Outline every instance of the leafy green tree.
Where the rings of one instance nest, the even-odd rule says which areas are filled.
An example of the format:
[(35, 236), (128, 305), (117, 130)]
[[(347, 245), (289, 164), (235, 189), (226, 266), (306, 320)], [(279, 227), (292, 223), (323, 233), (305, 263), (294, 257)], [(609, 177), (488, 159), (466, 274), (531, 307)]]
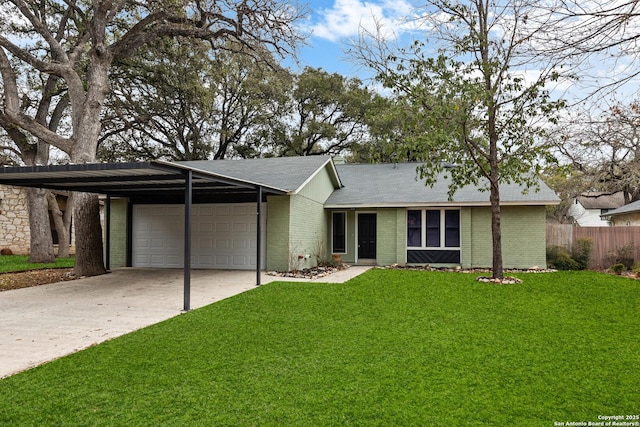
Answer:
[(289, 93), (288, 114), (282, 118), (270, 134), (271, 152), (278, 156), (303, 156), (317, 154), (336, 154), (348, 152), (357, 143), (366, 137), (365, 117), (375, 97), (373, 93), (362, 85), (361, 81), (355, 78), (349, 79), (336, 73), (331, 74), (321, 69), (307, 67), (297, 76)]
[[(147, 47), (137, 55), (113, 66), (112, 81), (113, 92), (107, 103), (104, 130), (101, 140), (100, 157), (109, 161), (149, 159), (184, 160), (220, 159), (230, 156), (253, 157), (260, 153), (260, 139), (256, 136), (262, 127), (268, 126), (279, 115), (279, 110), (285, 101), (285, 85), (290, 78), (287, 72), (265, 64), (253, 57), (239, 52), (239, 46), (231, 44), (213, 57), (209, 53), (208, 46), (200, 41), (165, 38)], [(270, 58), (269, 52), (263, 52), (263, 57)], [(133, 82), (135, 90), (130, 90)]]
[(552, 100), (548, 85), (561, 77), (557, 63), (542, 63), (540, 59), (528, 57), (527, 38), (537, 30), (531, 23), (536, 21), (536, 2), (513, 0), (498, 2), (487, 0), (453, 1), (445, 0), (428, 0), (418, 14), (418, 24), (423, 24), (435, 41), (429, 45), (418, 41), (409, 48), (385, 55), (370, 55), (373, 46), (386, 46), (379, 38), (359, 49), (359, 58), (378, 72), (378, 77), (404, 104), (413, 106), (412, 117), (404, 125), (415, 128), (407, 133), (407, 144), (424, 163), (419, 169), (421, 178), (430, 186), (444, 174), (450, 179), (449, 197), (453, 197), (457, 190), (468, 185), (477, 185), (489, 192), (493, 251), (493, 278), (503, 279), (500, 188), (501, 183), (514, 182), (535, 187), (537, 176), (544, 164), (553, 160), (545, 136), (547, 123), (555, 120), (555, 114), (564, 103)]
[(368, 132), (367, 137), (353, 145), (351, 149), (350, 161), (355, 162), (385, 163), (408, 162), (414, 162), (420, 159), (420, 149), (409, 142), (421, 131), (421, 116), (415, 112), (414, 108), (405, 98), (376, 96), (364, 117)]
[(564, 164), (562, 165), (552, 165), (546, 168), (543, 174), (543, 178), (546, 184), (557, 194), (561, 202), (557, 205), (547, 207), (547, 217), (560, 223), (569, 223), (574, 221), (573, 218), (568, 216), (569, 207), (574, 203), (574, 199), (584, 192), (597, 190), (590, 185), (590, 180), (583, 172), (578, 170), (571, 165)]
[(100, 158), (108, 161), (150, 159), (192, 160), (206, 158), (210, 150), (206, 139), (208, 119), (211, 109), (213, 96), (206, 84), (210, 72), (209, 49), (206, 43), (198, 40), (164, 37), (155, 43), (140, 48), (137, 54), (114, 63), (110, 77), (112, 91), (105, 105), (105, 114), (100, 146)]

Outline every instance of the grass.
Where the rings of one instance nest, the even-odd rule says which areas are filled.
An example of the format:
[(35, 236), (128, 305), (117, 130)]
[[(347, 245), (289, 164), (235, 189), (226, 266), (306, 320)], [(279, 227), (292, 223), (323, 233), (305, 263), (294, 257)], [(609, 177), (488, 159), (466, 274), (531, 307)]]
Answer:
[(28, 261), (29, 255), (4, 255), (0, 257), (0, 273), (14, 272), (48, 268), (72, 268), (74, 265), (74, 258), (57, 258), (54, 263), (47, 264), (37, 263), (29, 263)]
[(557, 422), (598, 422), (598, 415), (638, 414), (640, 410), (640, 283), (633, 280), (591, 272), (566, 272), (522, 275), (523, 285), (503, 286), (477, 283), (472, 275), (436, 272), (373, 270), (345, 284), (295, 283), (272, 283), (0, 381), (0, 425), (43, 426), (89, 425), (360, 426), (449, 426), (453, 425), (550, 426)]

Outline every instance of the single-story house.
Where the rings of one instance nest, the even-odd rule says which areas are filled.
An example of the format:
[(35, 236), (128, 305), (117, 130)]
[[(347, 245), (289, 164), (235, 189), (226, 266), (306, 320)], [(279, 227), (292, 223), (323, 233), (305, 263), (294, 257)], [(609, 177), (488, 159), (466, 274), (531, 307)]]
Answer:
[(636, 201), (613, 210), (608, 211), (602, 215), (604, 220), (605, 220), (613, 226), (640, 226), (640, 201)]
[[(44, 186), (50, 188), (107, 194), (107, 259), (110, 267), (130, 266), (139, 267), (178, 268), (185, 265), (185, 250), (190, 251), (191, 268), (290, 270), (309, 267), (338, 254), (343, 262), (381, 265), (402, 264), (458, 265), (467, 268), (492, 266), (491, 212), (488, 192), (469, 187), (457, 191), (452, 200), (447, 199), (448, 181), (442, 177), (432, 189), (417, 178), (416, 163), (382, 164), (341, 164), (326, 156), (178, 162), (142, 162), (126, 164), (77, 165), (0, 169), (0, 182), (17, 185)], [(526, 268), (545, 265), (545, 206), (560, 202), (554, 192), (540, 181), (540, 190), (523, 193), (523, 187), (508, 183), (501, 188), (503, 257), (505, 268)], [(190, 222), (185, 220), (185, 209), (189, 212)], [(188, 176), (187, 184), (182, 184), (182, 176)]]
[[(343, 262), (385, 265), (410, 263), (472, 267), (490, 267), (492, 262), (490, 208), (487, 193), (471, 188), (458, 191), (451, 202), (447, 196), (447, 182), (443, 179), (432, 189), (416, 178), (416, 164), (337, 164), (329, 157), (302, 157), (237, 160), (180, 162), (184, 166), (282, 190), (281, 194), (265, 195), (261, 228), (261, 265), (268, 270), (291, 270), (314, 266), (318, 260), (327, 260), (339, 254)], [(180, 267), (182, 263), (183, 208), (179, 199), (169, 204), (164, 196), (141, 196), (111, 201), (112, 234), (111, 249), (111, 266), (163, 267)], [(194, 205), (193, 218), (192, 266), (196, 268), (252, 269), (256, 267), (256, 209), (254, 201), (241, 200), (233, 193), (210, 200), (201, 199)], [(559, 199), (542, 183), (541, 192), (524, 195), (520, 186), (512, 185), (502, 188), (502, 216), (504, 265), (508, 268), (526, 268), (545, 265), (545, 205), (557, 203)]]
[(613, 193), (607, 192), (585, 192), (573, 199), (573, 202), (568, 210), (568, 216), (572, 217), (579, 226), (593, 227), (606, 226), (610, 225), (608, 221), (602, 216), (610, 211), (621, 207), (625, 204), (624, 193), (621, 191)]

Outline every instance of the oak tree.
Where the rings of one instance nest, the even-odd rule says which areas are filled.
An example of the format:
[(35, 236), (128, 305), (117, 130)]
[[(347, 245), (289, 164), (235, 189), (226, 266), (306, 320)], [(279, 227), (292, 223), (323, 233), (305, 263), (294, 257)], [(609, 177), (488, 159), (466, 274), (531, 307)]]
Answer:
[[(11, 127), (27, 132), (40, 142), (48, 144), (66, 153), (71, 163), (95, 163), (101, 129), (100, 117), (109, 91), (109, 71), (114, 61), (132, 56), (139, 48), (165, 36), (194, 38), (208, 41), (213, 52), (223, 43), (229, 40), (237, 41), (247, 52), (253, 52), (255, 47), (267, 48), (276, 54), (290, 54), (301, 37), (293, 25), (302, 15), (302, 10), (292, 5), (275, 0), (218, 2), (214, 0), (172, 1), (93, 0), (84, 2), (73, 0), (61, 2), (54, 0), (33, 1), (27, 0), (9, 0), (2, 3), (0, 14), (4, 17), (0, 29), (0, 75), (2, 79), (2, 117)], [(75, 275), (97, 275), (105, 272), (102, 256), (102, 242), (97, 195), (79, 193), (74, 196), (74, 213), (76, 232), (76, 256)], [(21, 77), (18, 67), (26, 67), (43, 77), (51, 75), (66, 92), (68, 125), (61, 130), (53, 130), (41, 122), (26, 108), (23, 95), (29, 91), (23, 89), (27, 83)], [(44, 113), (50, 117), (56, 110), (49, 109)]]

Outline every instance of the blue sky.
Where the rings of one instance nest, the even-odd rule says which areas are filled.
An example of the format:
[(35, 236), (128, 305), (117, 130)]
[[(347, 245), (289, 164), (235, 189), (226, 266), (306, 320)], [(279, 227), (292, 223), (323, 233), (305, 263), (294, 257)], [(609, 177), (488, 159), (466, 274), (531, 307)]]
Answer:
[[(415, 36), (421, 39), (425, 38), (425, 32), (416, 32), (416, 27), (407, 24), (406, 18), (416, 11), (412, 5), (412, 0), (308, 0), (309, 15), (304, 27), (305, 31), (311, 34), (307, 42), (308, 46), (301, 48), (299, 57), (301, 66), (319, 67), (329, 72), (336, 72), (348, 77), (360, 77), (368, 85), (372, 85), (367, 79), (372, 76), (370, 71), (364, 70), (352, 61), (348, 60), (345, 50), (350, 40), (354, 40), (358, 35), (359, 29), (363, 28), (371, 31), (375, 30), (376, 21), (381, 23), (386, 31), (391, 31), (395, 39), (406, 40)], [(570, 97), (589, 92), (614, 78), (634, 71), (638, 65), (634, 50), (629, 56), (620, 56), (616, 59), (609, 55), (584, 61), (581, 82), (564, 85), (559, 89)], [(638, 91), (638, 79), (634, 79), (631, 83), (616, 92), (615, 98), (636, 98)], [(635, 31), (640, 32), (638, 25), (632, 25)]]
[(357, 38), (359, 29), (374, 30), (376, 21), (380, 22), (387, 28), (392, 28), (397, 31), (402, 29), (401, 19), (410, 14), (411, 9), (407, 0), (377, 0), (373, 1), (359, 0), (312, 0), (308, 3), (310, 11), (304, 30), (311, 34), (307, 41), (307, 45), (300, 50), (300, 59), (301, 67), (305, 65), (322, 68), (329, 72), (336, 72), (345, 76), (366, 78), (371, 74), (349, 59), (345, 51), (351, 41)]

